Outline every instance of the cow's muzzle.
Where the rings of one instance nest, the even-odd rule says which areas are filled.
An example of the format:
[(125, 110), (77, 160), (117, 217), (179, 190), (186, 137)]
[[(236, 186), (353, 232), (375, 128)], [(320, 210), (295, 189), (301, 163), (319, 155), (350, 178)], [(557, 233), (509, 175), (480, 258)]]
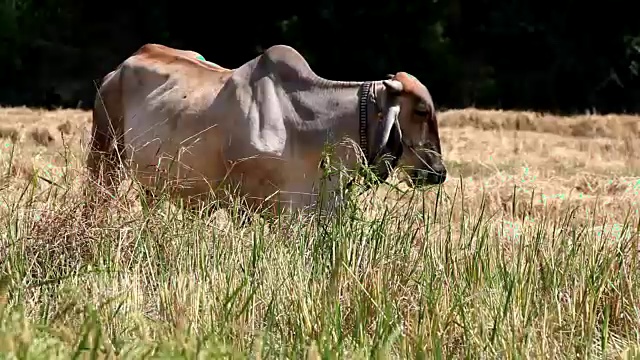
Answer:
[(420, 168), (414, 168), (408, 174), (411, 178), (412, 182), (418, 187), (426, 185), (435, 185), (443, 183), (446, 179), (447, 175), (446, 167), (439, 157), (440, 157), (439, 153), (435, 153), (432, 151), (418, 151), (410, 145), (409, 148), (414, 155), (418, 158), (421, 164)]
[(433, 185), (442, 184), (446, 180), (447, 174), (447, 170), (443, 167), (436, 167), (433, 169), (415, 169), (410, 172), (410, 176), (413, 183), (418, 187), (428, 185)]

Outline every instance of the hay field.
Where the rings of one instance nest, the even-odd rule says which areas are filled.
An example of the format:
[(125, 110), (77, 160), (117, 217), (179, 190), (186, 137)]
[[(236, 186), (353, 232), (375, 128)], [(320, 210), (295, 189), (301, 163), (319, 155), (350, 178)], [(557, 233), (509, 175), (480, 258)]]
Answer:
[(388, 358), (461, 357), (632, 358), (640, 345), (640, 267), (638, 263), (640, 219), (640, 118), (629, 116), (584, 116), (565, 118), (546, 114), (469, 110), (443, 112), (440, 119), (444, 154), (450, 175), (443, 187), (417, 192), (385, 187), (372, 194), (363, 194), (350, 215), (326, 221), (287, 219), (271, 224), (258, 221), (242, 227), (225, 211), (199, 216), (160, 200), (152, 209), (131, 190), (101, 210), (90, 222), (81, 221), (83, 162), (90, 122), (89, 113), (69, 110), (48, 112), (21, 108), (0, 108), (0, 351), (20, 357), (67, 358), (75, 355), (108, 358), (156, 356), (185, 357)]

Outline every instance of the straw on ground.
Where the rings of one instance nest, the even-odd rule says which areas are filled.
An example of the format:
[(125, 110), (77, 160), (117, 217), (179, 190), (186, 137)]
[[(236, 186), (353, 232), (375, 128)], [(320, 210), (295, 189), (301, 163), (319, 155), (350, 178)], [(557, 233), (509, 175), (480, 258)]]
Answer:
[(90, 122), (90, 113), (75, 110), (43, 111), (20, 108), (0, 108), (0, 351), (22, 357), (67, 358), (76, 354), (105, 357), (156, 356), (309, 357), (484, 357), (610, 358), (639, 356), (640, 292), (638, 253), (640, 249), (640, 120), (631, 116), (586, 116), (567, 118), (544, 114), (465, 109), (441, 114), (443, 152), (451, 175), (443, 187), (419, 192), (385, 187), (354, 200), (348, 214), (331, 219), (281, 219), (271, 223), (258, 219), (246, 227), (233, 220), (234, 212), (192, 213), (162, 199), (150, 208), (132, 187), (89, 221), (84, 217), (83, 164)]

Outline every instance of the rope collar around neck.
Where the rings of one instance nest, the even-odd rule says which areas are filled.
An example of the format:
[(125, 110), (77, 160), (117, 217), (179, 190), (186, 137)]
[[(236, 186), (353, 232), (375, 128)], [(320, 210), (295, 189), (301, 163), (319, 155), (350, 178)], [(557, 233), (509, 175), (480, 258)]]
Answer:
[(362, 82), (359, 103), (359, 120), (360, 146), (364, 154), (366, 161), (370, 161), (369, 149), (367, 140), (368, 136), (368, 105), (369, 95), (371, 90), (372, 82), (370, 81)]

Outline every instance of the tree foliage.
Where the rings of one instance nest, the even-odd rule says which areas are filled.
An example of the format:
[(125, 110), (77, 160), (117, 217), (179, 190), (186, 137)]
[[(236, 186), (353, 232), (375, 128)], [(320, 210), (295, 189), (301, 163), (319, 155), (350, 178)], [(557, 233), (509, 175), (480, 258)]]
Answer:
[(0, 64), (3, 76), (0, 99), (3, 105), (62, 106), (91, 105), (97, 81), (143, 44), (151, 42), (197, 51), (210, 60), (227, 67), (238, 67), (273, 44), (287, 44), (299, 49), (317, 73), (328, 78), (350, 80), (379, 79), (392, 72), (406, 71), (420, 78), (430, 89), (439, 107), (464, 107), (468, 106), (535, 109), (540, 111), (579, 112), (594, 110), (601, 112), (637, 112), (640, 105), (638, 70), (640, 58), (640, 22), (635, 21), (630, 1), (612, 0), (606, 3), (593, 3), (565, 0), (560, 2), (490, 0), (407, 0), (400, 2), (386, 2), (323, 0), (298, 3), (252, 2), (196, 3), (155, 0), (92, 2), (76, 0), (0, 0)]

